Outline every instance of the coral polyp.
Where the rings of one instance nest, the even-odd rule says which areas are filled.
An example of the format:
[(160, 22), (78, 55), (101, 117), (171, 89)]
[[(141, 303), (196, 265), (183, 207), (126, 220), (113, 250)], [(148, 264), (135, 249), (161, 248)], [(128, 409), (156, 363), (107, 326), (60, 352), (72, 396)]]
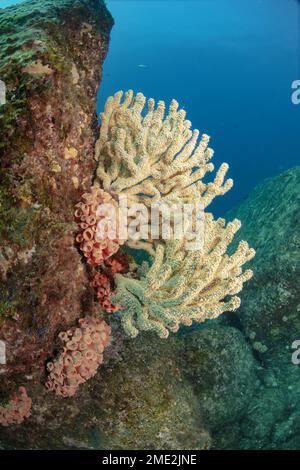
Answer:
[[(79, 244), (80, 248), (87, 260), (88, 264), (95, 266), (100, 265), (106, 259), (117, 252), (122, 241), (117, 238), (111, 236), (109, 230), (114, 229), (115, 219), (115, 214), (118, 208), (117, 204), (110, 194), (96, 186), (92, 186), (90, 192), (82, 194), (82, 199), (75, 207), (75, 220), (77, 223), (77, 230), (76, 240)], [(103, 228), (101, 234), (97, 233), (98, 223)], [(118, 232), (115, 229), (116, 237)]]
[(111, 281), (109, 277), (104, 273), (97, 272), (93, 278), (91, 282), (91, 287), (93, 287), (96, 291), (97, 300), (105, 312), (112, 313), (117, 311), (121, 308), (118, 306), (113, 304), (110, 299), (113, 293), (111, 286)]
[(59, 338), (63, 346), (63, 350), (59, 357), (53, 362), (47, 363), (47, 368), (49, 375), (46, 382), (46, 386), (49, 391), (53, 391), (57, 396), (68, 397), (73, 396), (76, 392), (80, 384), (84, 383), (93, 376), (94, 376), (99, 366), (103, 361), (103, 352), (108, 343), (109, 345), (111, 329), (104, 320), (91, 316), (87, 316), (79, 320), (79, 327), (68, 330), (59, 334)]

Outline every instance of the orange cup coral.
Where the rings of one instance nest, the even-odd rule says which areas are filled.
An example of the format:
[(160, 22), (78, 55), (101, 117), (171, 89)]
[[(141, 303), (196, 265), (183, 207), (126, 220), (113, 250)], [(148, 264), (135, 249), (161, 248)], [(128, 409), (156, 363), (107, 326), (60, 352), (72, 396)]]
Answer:
[(0, 424), (3, 426), (9, 426), (15, 424), (21, 424), (30, 414), (32, 404), (32, 400), (27, 394), (25, 387), (19, 387), (18, 391), (8, 403), (8, 404), (0, 407)]
[(118, 306), (112, 304), (110, 300), (110, 296), (114, 294), (111, 288), (111, 282), (109, 278), (105, 273), (101, 273), (97, 272), (92, 280), (91, 285), (96, 291), (97, 298), (99, 303), (102, 307), (107, 313), (111, 313), (115, 312), (119, 310)]
[[(117, 231), (116, 222), (118, 206), (117, 202), (113, 199), (111, 195), (96, 186), (92, 186), (90, 192), (82, 194), (82, 201), (76, 204), (75, 209), (75, 219), (77, 223), (78, 231), (76, 237), (76, 241), (80, 244), (80, 248), (90, 265), (95, 266), (100, 265), (106, 259), (118, 251), (119, 246), (124, 242), (117, 238), (116, 231)], [(101, 224), (101, 230), (98, 229)]]
[(79, 320), (79, 327), (70, 329), (66, 332), (60, 332), (59, 337), (64, 346), (63, 351), (56, 361), (47, 363), (47, 367), (49, 374), (46, 383), (47, 389), (53, 391), (58, 395), (64, 397), (69, 397), (74, 395), (80, 385), (89, 379), (94, 376), (99, 366), (103, 361), (103, 352), (105, 348), (109, 343), (110, 339), (111, 327), (103, 320), (92, 316), (88, 316)]

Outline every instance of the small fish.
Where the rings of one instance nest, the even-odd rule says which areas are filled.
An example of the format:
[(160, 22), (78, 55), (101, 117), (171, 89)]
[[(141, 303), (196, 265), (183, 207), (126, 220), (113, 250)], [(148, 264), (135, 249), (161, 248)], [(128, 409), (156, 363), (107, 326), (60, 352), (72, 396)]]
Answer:
[(138, 64), (138, 67), (143, 68), (147, 68), (147, 65), (143, 64)]

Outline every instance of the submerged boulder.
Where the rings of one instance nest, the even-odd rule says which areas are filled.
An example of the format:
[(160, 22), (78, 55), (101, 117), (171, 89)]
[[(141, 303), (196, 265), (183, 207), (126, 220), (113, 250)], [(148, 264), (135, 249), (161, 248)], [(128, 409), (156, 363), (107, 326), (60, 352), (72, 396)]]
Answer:
[(243, 335), (235, 328), (218, 325), (187, 333), (183, 338), (184, 342), (182, 356), (184, 362), (183, 369), (185, 375), (193, 386), (196, 395), (198, 399), (198, 405), (203, 419), (211, 429), (217, 428), (223, 423), (234, 423), (243, 417), (246, 412), (256, 386), (256, 364), (250, 349)]
[(211, 444), (210, 436), (203, 423), (199, 408), (197, 399), (192, 386), (184, 376), (183, 370), (180, 366), (180, 342), (174, 337), (164, 341), (151, 334), (146, 334), (136, 339), (128, 342), (121, 356), (122, 360), (102, 377), (102, 385), (93, 392), (98, 398), (97, 402), (102, 409), (101, 420), (105, 445), (106, 449), (160, 449), (164, 450), (177, 449), (181, 450), (188, 449), (208, 449)]
[(245, 200), (238, 207), (227, 214), (228, 218), (238, 217), (242, 223), (242, 227), (237, 237), (237, 242), (245, 237), (256, 250), (256, 257), (251, 263), (254, 273), (253, 278), (244, 289), (241, 296), (242, 304), (235, 317), (259, 365), (258, 373), (260, 382), (257, 392), (250, 401), (248, 412), (241, 424), (236, 445), (246, 448), (296, 449), (300, 447), (299, 431), (300, 425), (299, 413), (297, 407), (300, 384), (299, 366), (296, 356), (293, 360), (293, 343), (300, 339), (300, 167), (295, 167), (273, 178), (268, 179), (255, 188)]
[(291, 365), (292, 347), (293, 341), (300, 338), (300, 218), (299, 214), (300, 206), (300, 166), (287, 171), (276, 177), (268, 179), (255, 188), (246, 200), (241, 203), (238, 207), (227, 214), (230, 219), (236, 217), (242, 221), (242, 227), (237, 236), (236, 242), (245, 237), (256, 250), (256, 258), (249, 263), (254, 271), (254, 277), (245, 287), (241, 295), (242, 304), (237, 314), (248, 340), (251, 344), (254, 352), (264, 364), (272, 366)]

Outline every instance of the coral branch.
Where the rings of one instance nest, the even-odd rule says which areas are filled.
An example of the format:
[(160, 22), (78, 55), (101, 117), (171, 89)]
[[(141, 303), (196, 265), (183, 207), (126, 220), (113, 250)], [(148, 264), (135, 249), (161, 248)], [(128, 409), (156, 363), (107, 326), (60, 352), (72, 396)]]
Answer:
[[(236, 295), (252, 275), (250, 270), (242, 271), (242, 266), (255, 255), (244, 240), (231, 257), (226, 253), (227, 249), (240, 225), (238, 219), (226, 225), (223, 219), (214, 220), (211, 214), (203, 212), (216, 196), (223, 195), (232, 187), (233, 181), (226, 178), (228, 165), (224, 162), (218, 170), (213, 181), (206, 184), (203, 180), (207, 173), (215, 170), (211, 160), (214, 152), (208, 147), (209, 137), (204, 133), (198, 143), (199, 130), (191, 131), (191, 122), (186, 119), (185, 111), (173, 99), (165, 116), (165, 102), (159, 101), (156, 107), (153, 99), (148, 99), (148, 110), (144, 110), (146, 99), (142, 92), (135, 95), (129, 90), (122, 101), (123, 92), (118, 92), (107, 100), (104, 111), (101, 115), (102, 124), (95, 151), (95, 157), (98, 162), (97, 177), (104, 190), (121, 201), (121, 196), (126, 196), (128, 204), (144, 203), (143, 218), (138, 221), (143, 231), (125, 240), (130, 247), (146, 249), (153, 259), (152, 266), (143, 265), (138, 271), (138, 278), (118, 273), (115, 277), (116, 293), (111, 299), (123, 308), (120, 313), (124, 329), (129, 336), (134, 337), (142, 330), (155, 330), (160, 337), (167, 337), (170, 331), (176, 332), (181, 324), (186, 325), (216, 317), (226, 311), (231, 311), (239, 308), (240, 300)], [(174, 209), (178, 219), (179, 207), (187, 203), (196, 209), (196, 213), (190, 214), (182, 226), (182, 237), (175, 236), (176, 221), (165, 236), (152, 230), (171, 218), (167, 210)], [(151, 232), (149, 236), (149, 213), (153, 214), (154, 204), (158, 215), (156, 222), (151, 219)], [(198, 224), (203, 217), (203, 224)]]
[(240, 243), (235, 253), (230, 256), (226, 254), (227, 248), (240, 226), (240, 222), (236, 220), (226, 225), (223, 219), (214, 220), (212, 214), (206, 214), (205, 221), (204, 245), (201, 250), (189, 251), (185, 249), (184, 240), (174, 241), (158, 245), (151, 267), (144, 263), (139, 272), (140, 278), (136, 280), (117, 273), (115, 280), (117, 287), (117, 295), (112, 299), (124, 308), (120, 313), (123, 327), (128, 336), (134, 337), (142, 330), (154, 330), (161, 338), (168, 337), (169, 331), (176, 332), (181, 324), (189, 326), (194, 322), (200, 322), (217, 317), (225, 311), (234, 311), (240, 306), (240, 299), (235, 295), (240, 292), (244, 282), (252, 277), (252, 270), (242, 271), (242, 266), (254, 256), (255, 252), (244, 241)]
[(119, 194), (125, 194), (131, 202), (142, 202), (147, 205), (163, 200), (174, 202), (195, 202), (195, 198), (205, 209), (216, 196), (225, 194), (233, 185), (232, 179), (224, 180), (229, 165), (223, 164), (220, 168), (213, 182), (205, 184), (202, 180), (207, 173), (213, 171), (214, 167), (210, 161), (213, 155), (213, 150), (208, 148), (209, 138), (205, 133), (198, 144), (199, 130), (190, 130), (191, 122), (185, 119), (186, 114), (184, 110), (178, 108), (178, 103), (173, 99), (170, 105), (168, 115), (165, 117), (165, 105), (164, 101), (159, 101), (156, 108), (153, 98), (148, 100), (148, 111), (144, 113), (144, 107), (146, 99), (142, 93), (135, 95), (130, 89), (122, 102), (123, 92), (119, 91), (107, 100), (104, 111), (101, 115), (102, 122), (99, 139), (96, 145), (95, 155), (98, 162), (97, 176), (105, 191), (113, 191)]

